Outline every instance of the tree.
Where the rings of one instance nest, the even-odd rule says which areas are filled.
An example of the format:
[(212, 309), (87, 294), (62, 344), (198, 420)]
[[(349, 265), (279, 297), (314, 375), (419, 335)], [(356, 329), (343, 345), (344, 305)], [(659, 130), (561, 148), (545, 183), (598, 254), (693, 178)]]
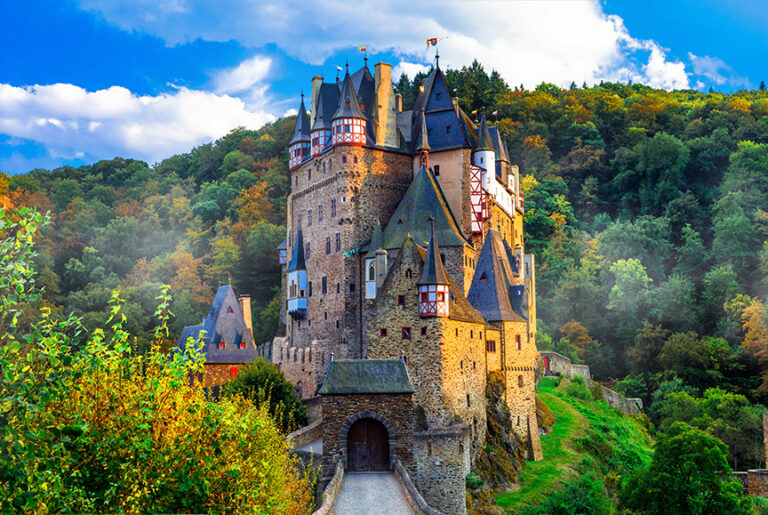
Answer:
[(627, 353), (633, 374), (652, 373), (658, 372), (660, 368), (658, 361), (658, 356), (662, 349), (669, 335), (669, 331), (665, 329), (660, 325), (653, 325), (647, 321), (643, 321), (641, 330), (636, 334), (634, 346)]
[(293, 386), (276, 366), (258, 357), (253, 363), (248, 364), (239, 371), (238, 375), (227, 383), (226, 391), (228, 395), (240, 395), (250, 398), (257, 404), (267, 402), (270, 415), (280, 422), (283, 431), (288, 432), (294, 428), (304, 426), (307, 421), (307, 409), (301, 402)]
[(731, 476), (732, 471), (727, 460), (727, 447), (722, 441), (684, 423), (678, 422), (671, 426), (668, 432), (659, 436), (652, 462), (647, 469), (642, 469), (631, 476), (620, 491), (620, 506), (634, 513), (649, 514), (685, 513), (690, 514), (730, 514), (749, 513), (749, 503), (741, 494), (742, 484)]
[(768, 365), (768, 322), (768, 313), (764, 304), (758, 300), (754, 300), (749, 306), (745, 308), (742, 314), (743, 329), (745, 334), (743, 344), (744, 348), (764, 366)]
[(649, 288), (652, 279), (648, 277), (642, 264), (636, 259), (630, 259), (626, 260), (620, 259), (610, 266), (610, 272), (615, 276), (615, 281), (609, 293), (608, 309), (614, 313), (617, 337), (626, 346), (634, 335), (639, 324), (641, 315), (645, 310)]

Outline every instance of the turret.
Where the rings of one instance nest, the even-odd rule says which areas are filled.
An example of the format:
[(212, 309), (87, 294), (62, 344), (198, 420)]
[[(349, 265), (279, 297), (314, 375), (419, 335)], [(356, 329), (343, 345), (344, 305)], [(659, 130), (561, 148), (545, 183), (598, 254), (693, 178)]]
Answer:
[(416, 149), (421, 155), (420, 166), (425, 169), (429, 169), (429, 154), (430, 148), (428, 140), (428, 131), (426, 125), (424, 109), (421, 112), (421, 126)]
[[(378, 278), (381, 273), (386, 271), (386, 251), (381, 248), (384, 246), (384, 238), (382, 229), (380, 224), (377, 220), (369, 246), (369, 250), (365, 257), (365, 299), (374, 299), (376, 296)], [(383, 257), (383, 265), (384, 270), (380, 270), (382, 264), (381, 262)], [(380, 249), (383, 254), (378, 254)]]
[(289, 169), (292, 170), (298, 167), (310, 154), (310, 139), (309, 122), (304, 103), (302, 93), (301, 100), (293, 136), (289, 143)]
[(313, 119), (314, 121), (311, 130), (311, 155), (314, 157), (323, 152), (331, 143), (331, 117), (333, 113), (328, 101), (330, 94), (324, 92), (321, 85), (319, 89), (321, 90), (316, 101)]
[(434, 225), (431, 230), (429, 243), (427, 248), (423, 271), (417, 284), (419, 292), (419, 317), (447, 317), (449, 313), (449, 300), (448, 277), (443, 265), (437, 242), (434, 236)]
[(491, 139), (486, 120), (485, 113), (483, 113), (481, 120), (476, 143), (472, 153), (473, 164), (478, 167), (484, 169), (482, 176), (482, 186), (487, 191), (489, 186), (487, 181), (492, 180), (496, 170), (495, 161), (495, 151), (491, 142)]
[(344, 80), (341, 87), (341, 92), (338, 107), (332, 118), (332, 143), (334, 146), (339, 145), (354, 145), (361, 146), (366, 143), (366, 134), (367, 120), (361, 109), (351, 78), (347, 70)]
[(288, 288), (287, 303), (288, 313), (295, 319), (299, 320), (306, 317), (307, 307), (306, 289), (307, 287), (307, 274), (304, 253), (304, 245), (302, 232), (300, 228), (297, 232), (296, 240), (293, 246), (291, 260), (286, 271)]

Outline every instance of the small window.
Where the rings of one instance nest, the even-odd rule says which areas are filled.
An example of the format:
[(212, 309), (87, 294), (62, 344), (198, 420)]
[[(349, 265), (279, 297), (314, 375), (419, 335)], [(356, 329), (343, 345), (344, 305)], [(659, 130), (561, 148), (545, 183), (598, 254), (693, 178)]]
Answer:
[(358, 163), (358, 158), (359, 157), (355, 156), (353, 158), (353, 163), (356, 163), (354, 164)]
[(318, 207), (318, 223), (323, 221), (323, 206), (321, 205), (319, 206)]
[(331, 201), (331, 215), (330, 215), (333, 219), (336, 215), (336, 201), (337, 200), (333, 199)]
[(482, 331), (479, 331), (479, 338), (481, 339), (483, 338), (482, 333)]
[(439, 292), (436, 294), (436, 298), (437, 302), (443, 302), (444, 300), (444, 294), (443, 292)]
[(427, 332), (427, 328), (425, 327), (421, 327), (420, 332), (421, 336), (426, 336)]
[(325, 295), (327, 294), (327, 276), (323, 276), (322, 279), (322, 294)]
[(486, 343), (486, 351), (490, 353), (495, 353), (496, 351), (496, 342), (492, 340), (488, 340)]
[(411, 338), (411, 328), (409, 327), (403, 327), (401, 330), (401, 336), (403, 340), (410, 340)]
[(403, 306), (405, 306), (405, 295), (398, 295), (398, 305)]
[(240, 345), (240, 349), (245, 349), (246, 347), (246, 346), (245, 342), (241, 342)]
[(346, 156), (342, 156), (342, 163), (346, 163), (347, 161), (347, 160)]
[(463, 360), (461, 360), (460, 363), (460, 369), (463, 369)]
[(237, 377), (238, 371), (238, 367), (236, 366), (232, 366), (230, 369), (230, 377), (233, 378)]
[(485, 272), (481, 273), (480, 280), (487, 280), (487, 277), (485, 273), (483, 273)]
[(473, 330), (470, 330), (470, 338), (473, 338)]
[(325, 248), (325, 254), (328, 255), (331, 253), (331, 241), (330, 237), (326, 237)]
[(219, 350), (220, 349), (224, 349), (225, 348), (225, 344), (224, 340), (221, 340), (218, 345)]
[(473, 364), (472, 367), (474, 371), (476, 368), (476, 363), (477, 362), (473, 361)]
[(340, 328), (340, 324), (339, 320), (336, 320), (336, 328), (338, 329)]
[(387, 337), (388, 333), (388, 332), (387, 328), (380, 328), (380, 336), (383, 337)]
[[(344, 125), (344, 132), (346, 133), (350, 133), (350, 125)], [(346, 158), (344, 158), (344, 162), (346, 162)]]
[(308, 181), (311, 181), (312, 176), (312, 172), (311, 168), (309, 169), (308, 170)]
[(484, 158), (482, 156), (480, 159), (480, 163), (482, 164), (484, 162)]
[(230, 307), (232, 306), (228, 307), (227, 313), (229, 314), (233, 314), (234, 312), (232, 307)]
[(434, 165), (433, 168), (433, 172), (434, 176), (439, 176), (440, 174), (440, 166), (438, 165)]
[(328, 315), (327, 312), (324, 312), (324, 320), (327, 320), (328, 319)]
[(467, 406), (468, 408), (471, 407), (471, 401), (470, 394), (466, 394)]
[(451, 132), (452, 127), (449, 125), (447, 126), (446, 127), (446, 134), (450, 134)]
[(335, 252), (338, 253), (341, 251), (341, 242), (340, 233), (336, 233), (335, 236)]
[(408, 278), (412, 278), (412, 276), (413, 274), (411, 269), (407, 269), (405, 273), (405, 276)]
[(516, 338), (515, 336), (517, 350), (521, 350), (521, 337), (520, 335), (516, 335)]
[(375, 262), (373, 261), (372, 260), (368, 267), (368, 281), (371, 282), (375, 281)]
[(518, 385), (519, 387), (523, 387), (524, 382), (523, 381), (523, 377), (522, 375), (518, 375)]
[(305, 245), (305, 259), (309, 261), (311, 253), (310, 242), (307, 242)]
[(354, 283), (350, 283), (349, 288), (350, 293), (354, 293), (355, 291), (355, 285)]
[(340, 294), (340, 284), (338, 281), (336, 284), (336, 293), (339, 294)]
[(459, 336), (459, 332), (457, 327), (455, 330), (455, 336), (457, 337)]
[(312, 283), (310, 280), (308, 283), (308, 297), (312, 297)]

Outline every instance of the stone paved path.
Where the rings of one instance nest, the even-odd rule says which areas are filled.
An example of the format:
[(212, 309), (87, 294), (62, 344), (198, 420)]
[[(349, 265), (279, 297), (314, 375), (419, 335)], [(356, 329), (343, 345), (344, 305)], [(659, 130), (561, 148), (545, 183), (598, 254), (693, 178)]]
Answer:
[(334, 515), (414, 515), (406, 500), (401, 487), (393, 473), (385, 472), (348, 472), (344, 475), (342, 486), (333, 509)]

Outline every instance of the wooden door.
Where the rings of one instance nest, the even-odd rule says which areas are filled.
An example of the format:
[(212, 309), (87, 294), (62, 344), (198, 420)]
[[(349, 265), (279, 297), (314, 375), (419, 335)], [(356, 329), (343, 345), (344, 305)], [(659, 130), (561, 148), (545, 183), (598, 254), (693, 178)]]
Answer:
[(354, 423), (349, 431), (347, 440), (348, 444), (348, 471), (384, 471), (389, 470), (389, 446), (387, 430), (381, 422), (373, 419), (363, 419)]

